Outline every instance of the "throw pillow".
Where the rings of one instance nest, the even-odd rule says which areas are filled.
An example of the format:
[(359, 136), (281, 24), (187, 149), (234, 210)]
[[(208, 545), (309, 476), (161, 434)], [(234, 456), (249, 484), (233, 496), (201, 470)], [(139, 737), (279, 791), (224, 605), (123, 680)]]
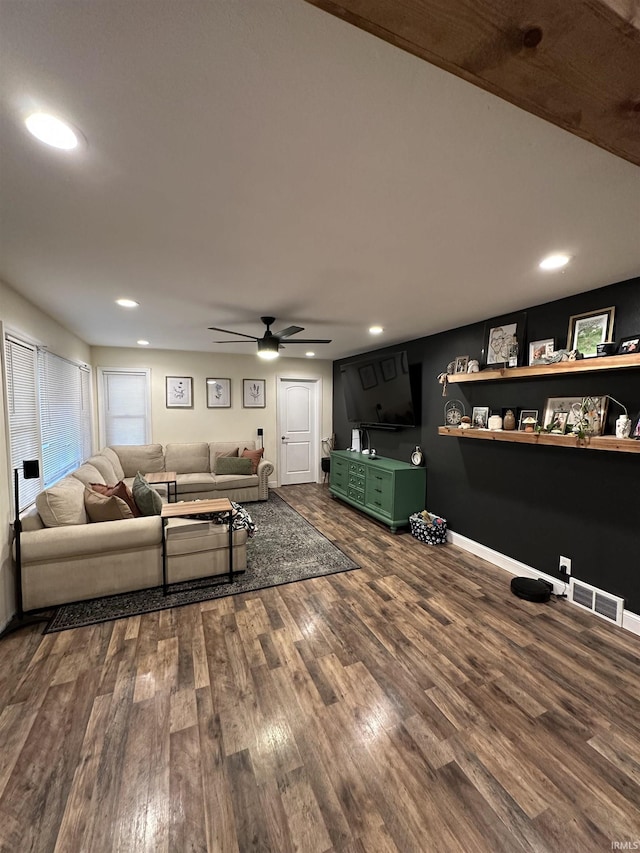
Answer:
[(225, 451), (215, 451), (215, 458), (216, 460), (221, 457), (238, 457), (239, 453), (239, 448), (237, 447), (231, 450)]
[(125, 501), (114, 495), (108, 496), (95, 491), (88, 485), (85, 489), (85, 495), (84, 499), (86, 512), (90, 522), (104, 522), (124, 519), (128, 519), (133, 517), (131, 510)]
[(140, 512), (143, 516), (147, 516), (160, 515), (162, 510), (162, 500), (158, 492), (153, 490), (139, 471), (134, 478), (132, 491), (134, 500)]
[(111, 486), (94, 483), (90, 484), (92, 489), (100, 494), (110, 497), (114, 495), (126, 502), (131, 510), (133, 517), (141, 517), (141, 513), (136, 504), (131, 490), (123, 481), (119, 481), (115, 486)]
[(249, 475), (253, 473), (252, 468), (252, 460), (248, 458), (229, 457), (225, 456), (219, 456), (215, 461), (215, 474), (242, 475)]
[(241, 456), (252, 460), (252, 472), (253, 474), (257, 473), (258, 465), (264, 453), (264, 449), (262, 448), (258, 450), (250, 450), (245, 448), (242, 453)]

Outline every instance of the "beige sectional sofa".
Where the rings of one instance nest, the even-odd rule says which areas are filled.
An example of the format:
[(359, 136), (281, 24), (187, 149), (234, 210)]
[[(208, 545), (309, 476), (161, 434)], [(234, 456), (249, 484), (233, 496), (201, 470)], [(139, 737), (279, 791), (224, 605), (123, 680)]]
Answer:
[[(90, 458), (86, 463), (37, 497), (35, 509), (23, 517), (21, 542), (23, 605), (27, 611), (85, 599), (157, 586), (162, 583), (162, 521), (158, 515), (104, 522), (90, 523), (85, 510), (85, 487), (93, 482), (111, 486), (122, 480), (130, 486), (136, 473), (177, 471), (177, 500), (191, 500), (224, 497), (242, 504), (268, 498), (268, 478), (275, 468), (270, 461), (260, 460), (255, 475), (214, 474), (216, 456), (256, 449), (253, 441), (107, 447)], [(167, 571), (169, 583), (228, 572), (228, 527), (213, 522), (176, 518), (166, 522)], [(237, 530), (234, 534), (234, 570), (246, 569), (247, 530)]]

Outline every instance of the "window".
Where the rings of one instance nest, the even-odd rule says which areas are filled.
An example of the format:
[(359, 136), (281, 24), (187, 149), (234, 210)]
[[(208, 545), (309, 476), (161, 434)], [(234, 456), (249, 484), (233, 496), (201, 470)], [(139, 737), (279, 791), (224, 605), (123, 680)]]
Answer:
[(5, 339), (5, 351), (8, 419), (12, 469), (22, 469), (23, 460), (41, 459), (41, 479), (25, 480), (21, 477), (19, 484), (21, 510), (33, 503), (38, 492), (51, 485), (81, 464), (91, 453), (91, 431), (90, 372), (88, 367), (75, 364), (8, 334)]
[(48, 487), (78, 467), (91, 453), (90, 409), (83, 411), (83, 404), (88, 404), (87, 395), (89, 383), (89, 370), (41, 349), (38, 353), (38, 378), (44, 485)]
[(146, 369), (130, 369), (124, 368), (116, 369), (98, 368), (100, 395), (100, 442), (106, 445), (133, 444), (145, 444), (150, 442), (151, 428), (150, 399), (150, 371)]
[(9, 430), (11, 466), (12, 472), (19, 468), (19, 482), (20, 512), (34, 502), (37, 494), (42, 490), (42, 479), (23, 480), (22, 471), (23, 460), (41, 459), (41, 449), (37, 402), (36, 347), (8, 336), (5, 340), (5, 359), (7, 390), (7, 414)]

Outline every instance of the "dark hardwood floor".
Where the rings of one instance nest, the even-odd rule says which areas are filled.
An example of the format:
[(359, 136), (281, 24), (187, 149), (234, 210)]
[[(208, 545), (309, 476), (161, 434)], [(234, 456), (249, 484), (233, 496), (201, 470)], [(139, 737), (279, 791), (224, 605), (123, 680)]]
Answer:
[(387, 530), (329, 497), (326, 485), (280, 489), (283, 497), (362, 566), (360, 570), (42, 637), (36, 625), (0, 640), (0, 850), (98, 853), (132, 851), (372, 851), (488, 851), (607, 851), (640, 841), (640, 639), (562, 601), (539, 606), (516, 598), (509, 592), (509, 575), (451, 545), (436, 548)]

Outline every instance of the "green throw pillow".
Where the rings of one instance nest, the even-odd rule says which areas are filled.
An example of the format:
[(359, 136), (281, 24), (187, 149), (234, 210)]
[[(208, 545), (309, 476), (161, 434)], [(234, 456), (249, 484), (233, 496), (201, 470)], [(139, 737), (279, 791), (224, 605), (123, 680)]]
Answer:
[(232, 457), (228, 457), (218, 456), (215, 461), (215, 474), (242, 475), (250, 475), (252, 472), (252, 460), (248, 458)]
[(144, 516), (160, 515), (162, 510), (162, 500), (158, 492), (151, 488), (143, 476), (138, 472), (134, 479), (132, 487), (133, 498), (140, 512)]

